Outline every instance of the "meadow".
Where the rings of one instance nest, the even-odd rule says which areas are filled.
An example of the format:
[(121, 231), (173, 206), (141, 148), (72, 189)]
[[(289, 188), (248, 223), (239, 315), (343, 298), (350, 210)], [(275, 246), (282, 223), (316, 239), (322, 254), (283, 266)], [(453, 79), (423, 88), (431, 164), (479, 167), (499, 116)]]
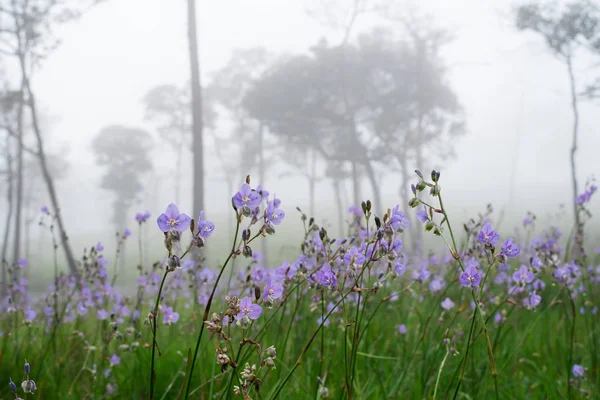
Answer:
[[(118, 243), (138, 243), (137, 258), (127, 269), (128, 286), (117, 285), (116, 254), (107, 254), (100, 241), (82, 256), (77, 275), (68, 275), (55, 260), (53, 282), (43, 293), (30, 292), (26, 259), (10, 267), (11, 283), (2, 305), (0, 367), (6, 383), (0, 390), (2, 399), (326, 399), (564, 399), (598, 398), (599, 368), (598, 288), (600, 269), (596, 248), (584, 245), (591, 218), (586, 208), (597, 189), (592, 182), (574, 201), (582, 223), (566, 233), (529, 213), (511, 236), (502, 236), (495, 229), (496, 216), (491, 212), (474, 215), (469, 221), (456, 221), (444, 205), (439, 171), (426, 176), (417, 171), (409, 205), (395, 205), (380, 216), (373, 212), (370, 200), (348, 210), (351, 222), (346, 237), (333, 237), (310, 216), (246, 181), (232, 197), (233, 233), (228, 244), (213, 245), (213, 232), (221, 228), (200, 216), (194, 219), (172, 203), (159, 216), (141, 212), (134, 217), (139, 228), (122, 233)], [(297, 250), (288, 260), (265, 266), (259, 251), (262, 240), (279, 242)], [(404, 244), (410, 223), (417, 224), (442, 251), (412, 251)], [(280, 224), (297, 224), (302, 230), (297, 244), (277, 235)], [(144, 230), (160, 231), (164, 237), (146, 249), (141, 242)], [(153, 262), (146, 259), (156, 248), (163, 248), (163, 257)], [(45, 220), (52, 225), (53, 210), (43, 209)], [(47, 258), (57, 260), (58, 244)]]

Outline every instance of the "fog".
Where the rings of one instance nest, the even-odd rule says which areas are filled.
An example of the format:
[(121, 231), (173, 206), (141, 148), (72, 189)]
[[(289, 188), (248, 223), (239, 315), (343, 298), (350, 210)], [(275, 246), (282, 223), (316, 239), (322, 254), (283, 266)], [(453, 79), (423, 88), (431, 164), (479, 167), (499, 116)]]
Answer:
[[(156, 121), (147, 118), (143, 99), (152, 87), (167, 84), (183, 87), (189, 86), (190, 68), (185, 0), (107, 0), (90, 8), (77, 20), (52, 29), (61, 42), (32, 74), (32, 88), (35, 93), (48, 153), (58, 154), (70, 164), (63, 179), (55, 181), (65, 225), (77, 256), (83, 247), (99, 241), (112, 245), (115, 229), (136, 228), (135, 212), (151, 212), (148, 240), (160, 248), (162, 242), (154, 221), (170, 202), (177, 202), (180, 210), (193, 216), (192, 153), (188, 144), (181, 154), (181, 195), (176, 194), (177, 150), (160, 136)], [(446, 67), (444, 80), (452, 89), (463, 110), (465, 134), (450, 139), (442, 146), (453, 146), (456, 157), (443, 160), (436, 149), (426, 152), (419, 166), (414, 159), (408, 160), (407, 170), (420, 169), (426, 176), (434, 168), (439, 169), (447, 208), (457, 223), (484, 210), (490, 202), (498, 214), (504, 211), (503, 229), (510, 230), (532, 210), (544, 224), (559, 223), (568, 226), (573, 217), (570, 159), (573, 120), (568, 73), (565, 64), (551, 52), (541, 36), (531, 31), (519, 31), (515, 26), (515, 7), (526, 2), (463, 0), (426, 0), (410, 2), (390, 1), (389, 19), (376, 12), (358, 15), (347, 40), (351, 44), (377, 27), (385, 27), (401, 38), (408, 36), (398, 18), (419, 18), (434, 27), (449, 31), (453, 40), (441, 47), (439, 57)], [(325, 37), (330, 46), (341, 44), (352, 9), (352, 1), (287, 0), (237, 1), (197, 1), (198, 46), (202, 87), (210, 87), (216, 73), (230, 62), (234, 50), (265, 47), (271, 64), (285, 55), (305, 54)], [(299, 242), (301, 225), (296, 208), (309, 212), (308, 180), (282, 160), (279, 152), (296, 152), (266, 131), (264, 182), (260, 181), (256, 163), (240, 166), (241, 154), (232, 115), (220, 112), (214, 129), (205, 129), (205, 217), (216, 222), (218, 237), (226, 237), (232, 194), (225, 172), (228, 164), (236, 177), (234, 192), (249, 173), (253, 186), (260, 184), (280, 199), (287, 218), (276, 233), (294, 245)], [(145, 130), (153, 138), (148, 155), (154, 169), (143, 176), (140, 200), (127, 209), (120, 228), (113, 223), (113, 192), (100, 187), (107, 168), (98, 164), (91, 144), (104, 127), (117, 125)], [(598, 172), (600, 101), (579, 99), (579, 140), (576, 158), (579, 193), (585, 190), (585, 181)], [(392, 158), (374, 163), (384, 209), (398, 204), (410, 214), (400, 195), (402, 179)], [(315, 219), (329, 221), (333, 231), (338, 230), (331, 179), (323, 179), (315, 185)], [(599, 57), (582, 50), (573, 59), (579, 92), (600, 76)], [(41, 261), (51, 248), (48, 232), (34, 224), (31, 228), (32, 256)], [(18, 69), (1, 55), (4, 86), (19, 88)], [(38, 220), (40, 206), (50, 204), (45, 184), (36, 183), (36, 202), (26, 214)], [(344, 216), (353, 199), (351, 180), (342, 180)], [(361, 176), (360, 199), (373, 199), (373, 190), (365, 175)], [(218, 158), (214, 137), (224, 140), (225, 156)], [(6, 196), (2, 190), (0, 220), (5, 220)], [(566, 205), (560, 222), (549, 216), (560, 212), (560, 204)], [(325, 170), (326, 161), (319, 157), (316, 170)], [(588, 206), (593, 213), (600, 211), (597, 200)], [(327, 12), (338, 20), (337, 28), (326, 18)], [(410, 182), (418, 181), (412, 171)]]

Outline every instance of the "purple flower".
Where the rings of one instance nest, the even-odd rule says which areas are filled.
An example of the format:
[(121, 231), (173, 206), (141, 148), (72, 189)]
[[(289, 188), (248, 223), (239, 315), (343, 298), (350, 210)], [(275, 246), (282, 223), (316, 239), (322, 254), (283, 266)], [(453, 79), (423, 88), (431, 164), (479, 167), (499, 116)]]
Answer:
[(278, 282), (274, 281), (270, 278), (268, 278), (264, 290), (263, 295), (267, 300), (268, 302), (272, 302), (272, 301), (280, 298), (283, 292), (283, 286)]
[(177, 322), (179, 318), (179, 314), (178, 313), (173, 311), (172, 307), (164, 307), (163, 310), (164, 315), (163, 318), (163, 323), (169, 325), (170, 325)]
[(125, 228), (124, 232), (123, 233), (123, 237), (124, 239), (128, 238), (131, 234), (131, 230), (129, 228)]
[(398, 332), (403, 335), (407, 333), (407, 328), (405, 324), (400, 324), (402, 325), (398, 325), (397, 328)]
[(446, 299), (442, 301), (441, 305), (445, 310), (449, 310), (453, 308), (455, 304), (453, 303), (451, 299), (447, 297), (448, 298), (444, 298)]
[(426, 206), (423, 206), (423, 209), (416, 212), (416, 216), (419, 222), (424, 223), (429, 219)]
[(266, 218), (269, 223), (275, 225), (279, 225), (285, 216), (285, 213), (281, 209), (277, 208), (279, 204), (274, 203), (277, 199), (267, 203)]
[(100, 242), (99, 241), (95, 247), (96, 252), (102, 252), (104, 249), (104, 245)]
[(261, 199), (263, 200), (267, 199), (270, 193), (265, 189), (262, 188), (262, 185), (259, 184), (256, 188), (256, 192), (257, 192), (261, 195)]
[(401, 211), (400, 210), (400, 206), (396, 205), (392, 211), (390, 218), (390, 221), (393, 229), (406, 229), (410, 226), (410, 222), (403, 212)]
[(112, 367), (116, 365), (119, 365), (121, 361), (120, 357), (117, 354), (113, 354), (110, 359), (109, 362), (110, 366)]
[(257, 304), (253, 304), (250, 297), (245, 297), (240, 300), (240, 311), (235, 317), (236, 320), (240, 320), (246, 317), (252, 320), (256, 320), (261, 316), (262, 312), (262, 308)]
[(108, 319), (109, 316), (110, 318), (110, 314), (106, 310), (102, 309), (103, 310), (98, 310), (98, 312), (96, 314), (99, 320), (104, 321), (102, 320)]
[(363, 265), (365, 261), (365, 257), (359, 250), (356, 246), (353, 246), (345, 253), (344, 258), (344, 262), (348, 265), (354, 264), (357, 265)]
[(585, 371), (583, 367), (584, 366), (582, 366), (578, 364), (574, 364), (572, 370), (573, 375), (576, 377), (583, 377)]
[(168, 232), (173, 229), (179, 232), (182, 232), (189, 228), (191, 222), (191, 218), (187, 215), (183, 213), (180, 213), (178, 207), (174, 203), (170, 203), (167, 207), (166, 211), (159, 216), (157, 220), (157, 223), (162, 232)]
[(524, 299), (524, 303), (525, 307), (535, 308), (541, 303), (541, 299), (542, 299), (540, 295), (536, 294), (536, 290), (532, 291), (528, 297)]
[(209, 238), (213, 232), (215, 228), (215, 226), (212, 222), (205, 220), (204, 219), (204, 211), (201, 211), (198, 220), (198, 231), (200, 236), (204, 238)]
[(361, 208), (357, 206), (354, 205), (349, 207), (348, 212), (354, 214), (356, 217), (360, 217), (359, 218), (363, 216), (363, 212)]
[(262, 200), (261, 195), (257, 192), (251, 189), (250, 184), (244, 183), (239, 190), (233, 197), (232, 199), (234, 206), (238, 209), (245, 207), (252, 209), (254, 209), (259, 206)]
[(337, 279), (336, 275), (332, 272), (329, 264), (325, 263), (321, 269), (317, 271), (314, 275), (319, 284), (325, 287), (335, 287), (337, 283)]
[(519, 270), (513, 273), (512, 278), (517, 284), (523, 286), (527, 283), (531, 283), (534, 279), (535, 277), (533, 273), (524, 265), (522, 265)]
[(520, 247), (513, 243), (514, 239), (510, 236), (504, 243), (501, 250), (501, 255), (505, 256), (508, 258), (513, 258), (519, 255), (520, 253)]
[(49, 208), (45, 205), (41, 207), (40, 211), (45, 214), (49, 214), (50, 212), (49, 213)]
[(149, 212), (141, 213), (137, 212), (139, 213), (136, 213), (135, 220), (140, 224), (146, 222), (147, 220), (151, 215)]
[(475, 265), (470, 265), (466, 267), (465, 271), (460, 274), (459, 278), (460, 284), (464, 287), (469, 287), (474, 288), (478, 286), (482, 278), (480, 273)]
[(485, 245), (495, 246), (500, 238), (499, 234), (494, 231), (489, 223), (485, 223), (478, 235), (479, 242)]

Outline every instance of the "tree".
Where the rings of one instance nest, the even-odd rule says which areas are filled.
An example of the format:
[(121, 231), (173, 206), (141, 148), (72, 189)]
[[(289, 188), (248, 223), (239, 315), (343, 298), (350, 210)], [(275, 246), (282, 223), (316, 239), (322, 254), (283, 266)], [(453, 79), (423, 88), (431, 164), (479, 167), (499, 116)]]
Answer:
[[(40, 164), (42, 173), (48, 192), (61, 238), (62, 245), (71, 273), (77, 275), (77, 264), (68, 240), (53, 179), (48, 166), (42, 131), (39, 122), (37, 104), (31, 82), (31, 78), (35, 69), (39, 67), (50, 51), (58, 45), (58, 41), (53, 37), (53, 30), (56, 24), (64, 23), (80, 17), (82, 11), (97, 3), (97, 0), (84, 1), (38, 0), (19, 1), (7, 0), (0, 0), (0, 20), (3, 24), (0, 28), (0, 54), (7, 56), (15, 63), (20, 75), (20, 89), (23, 106), (17, 121), (18, 152), (23, 151), (23, 141), (22, 120), (24, 113), (28, 110), (36, 145), (35, 154)], [(20, 214), (23, 185), (17, 183), (17, 202), (16, 213)], [(15, 223), (15, 242), (20, 244), (20, 216), (16, 216), (19, 223)], [(16, 173), (18, 177), (22, 172), (22, 156), (17, 154)], [(21, 252), (16, 244), (14, 253)], [(22, 182), (22, 177), (16, 179)]]
[(175, 200), (176, 204), (180, 204), (181, 198), (181, 189), (182, 165), (184, 150), (191, 148), (188, 145), (192, 125), (190, 119), (191, 109), (189, 96), (189, 92), (174, 85), (159, 85), (148, 91), (143, 100), (145, 104), (145, 118), (156, 123), (159, 134), (162, 139), (174, 149), (175, 153), (175, 172), (174, 176), (175, 188)]
[[(147, 92), (143, 99), (145, 107), (145, 119), (154, 122), (161, 138), (172, 147), (176, 154), (175, 177), (175, 201), (178, 205), (181, 200), (181, 179), (183, 175), (183, 164), (184, 156), (190, 152), (193, 144), (191, 131), (192, 125), (191, 101), (188, 88), (170, 84), (162, 84), (154, 87)], [(203, 126), (211, 130), (214, 126), (216, 116), (211, 102), (204, 98), (202, 104)]]
[[(573, 64), (578, 51), (586, 50), (596, 55), (600, 55), (600, 8), (591, 0), (574, 0), (566, 4), (561, 8), (554, 3), (540, 4), (536, 2), (518, 7), (516, 11), (516, 28), (522, 31), (530, 31), (534, 32), (543, 38), (548, 48), (556, 58), (565, 65), (570, 89), (570, 104), (573, 117), (573, 123), (571, 132), (572, 140), (570, 151), (570, 161), (572, 188), (573, 192), (572, 197), (575, 225), (574, 249), (577, 253), (576, 258), (583, 256), (583, 226), (575, 199), (579, 193), (576, 170), (576, 154), (578, 146), (579, 124), (578, 83), (573, 68)], [(597, 90), (596, 84), (587, 87), (586, 94), (593, 98)]]
[(128, 211), (133, 204), (140, 200), (138, 196), (142, 193), (143, 189), (142, 181), (145, 174), (152, 170), (152, 163), (149, 157), (149, 152), (152, 146), (152, 138), (148, 133), (140, 129), (115, 125), (103, 128), (92, 142), (92, 148), (95, 154), (98, 165), (106, 167), (106, 171), (101, 181), (101, 188), (115, 192), (113, 207), (113, 222), (117, 229), (123, 228), (123, 223), (127, 220)]
[(196, 11), (195, 0), (187, 0), (188, 8), (187, 12), (188, 18), (188, 38), (190, 61), (191, 81), (190, 79), (191, 89), (192, 136), (193, 166), (193, 208), (194, 216), (199, 215), (204, 208), (204, 149), (202, 103), (202, 90), (201, 85), (197, 38)]

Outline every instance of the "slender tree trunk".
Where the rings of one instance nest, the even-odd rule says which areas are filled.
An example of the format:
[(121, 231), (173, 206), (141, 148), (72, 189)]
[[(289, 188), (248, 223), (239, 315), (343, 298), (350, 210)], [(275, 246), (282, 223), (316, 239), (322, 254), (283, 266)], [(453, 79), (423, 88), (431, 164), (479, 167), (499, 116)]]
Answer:
[(578, 145), (578, 132), (579, 120), (578, 103), (576, 89), (576, 84), (572, 64), (571, 56), (569, 55), (566, 60), (569, 78), (571, 99), (571, 104), (573, 116), (572, 137), (572, 144), (570, 152), (570, 157), (572, 181), (573, 196), (572, 198), (575, 224), (575, 236), (573, 242), (573, 257), (581, 262), (585, 254), (583, 246), (583, 226), (578, 211), (578, 207), (575, 201), (578, 194), (578, 188), (575, 157)]
[(375, 208), (373, 211), (378, 215), (382, 215), (382, 209), (380, 189), (378, 183), (373, 167), (370, 161), (366, 160), (364, 164), (366, 171), (373, 193), (373, 203)]
[[(175, 181), (175, 203), (179, 206), (181, 206), (181, 188), (182, 166), (182, 160), (183, 156), (184, 142), (183, 137), (177, 150), (176, 172)], [(199, 214), (197, 215), (195, 214), (191, 217), (197, 218)]]
[(7, 283), (7, 260), (8, 244), (10, 235), (13, 210), (14, 183), (13, 180), (13, 164), (12, 153), (10, 147), (10, 138), (7, 134), (7, 146), (6, 150), (7, 152), (6, 156), (7, 164), (7, 205), (4, 236), (2, 247), (2, 257), (0, 261), (2, 262), (2, 289), (0, 294), (4, 297), (6, 295)]
[[(23, 145), (23, 122), (24, 100), (24, 83), (22, 82), (21, 86), (19, 104), (17, 114), (17, 143), (16, 166), (16, 182), (15, 205), (15, 219), (13, 243), (13, 252), (12, 261), (15, 265), (21, 256), (21, 240), (22, 236), (21, 232), (22, 224), (23, 199), (24, 187), (24, 171), (23, 158), (24, 154)], [(18, 270), (15, 268), (15, 276), (18, 276)]]
[(338, 228), (340, 237), (344, 235), (344, 227), (343, 210), (342, 212), (343, 206), (342, 198), (339, 179), (333, 178), (331, 180), (334, 193), (336, 208), (338, 223)]
[(309, 211), (311, 217), (315, 217), (315, 197), (316, 175), (317, 154), (315, 150), (310, 150), (311, 154), (311, 161), (309, 179)]
[[(264, 124), (261, 122), (259, 122), (258, 133), (258, 167), (259, 183), (265, 188), (265, 175), (264, 152), (263, 147), (264, 141)], [(267, 240), (262, 240), (261, 247), (263, 255), (263, 265), (268, 267), (268, 251)]]
[(356, 161), (351, 161), (352, 176), (353, 188), (353, 201), (355, 206), (360, 207), (361, 202), (360, 195), (360, 184), (359, 179), (358, 166)]
[(70, 272), (78, 277), (77, 264), (70, 245), (61, 213), (60, 206), (52, 177), (47, 164), (41, 131), (38, 123), (37, 112), (34, 95), (30, 85), (26, 70), (24, 57), (20, 54), (20, 66), (27, 94), (33, 128), (37, 143), (37, 154), (40, 164), (44, 180), (46, 184), (54, 214), (62, 241), (62, 246)]
[(193, 212), (195, 217), (199, 216), (200, 211), (204, 210), (204, 173), (203, 132), (202, 109), (202, 93), (200, 77), (200, 71), (197, 40), (196, 11), (196, 4), (195, 0), (188, 0), (188, 34), (190, 61), (191, 78), (192, 110), (192, 146), (194, 162), (193, 165)]

